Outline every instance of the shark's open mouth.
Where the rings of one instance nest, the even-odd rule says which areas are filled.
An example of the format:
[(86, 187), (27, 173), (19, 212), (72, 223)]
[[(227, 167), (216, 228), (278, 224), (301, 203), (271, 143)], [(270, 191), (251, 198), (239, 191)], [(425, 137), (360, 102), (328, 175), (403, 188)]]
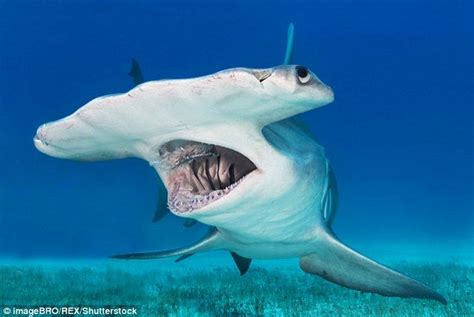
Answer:
[(160, 149), (160, 167), (167, 170), (168, 205), (171, 210), (178, 213), (188, 212), (199, 209), (227, 195), (242, 181), (244, 177), (256, 169), (255, 164), (242, 154), (231, 149), (220, 146), (184, 140), (174, 140), (163, 145)]

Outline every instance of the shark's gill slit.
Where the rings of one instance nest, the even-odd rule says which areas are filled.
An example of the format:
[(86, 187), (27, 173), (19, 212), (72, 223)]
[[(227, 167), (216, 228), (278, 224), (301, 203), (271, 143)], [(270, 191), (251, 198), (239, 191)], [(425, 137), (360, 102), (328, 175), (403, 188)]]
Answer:
[(159, 150), (160, 156), (159, 165), (166, 173), (166, 181), (169, 192), (168, 203), (170, 209), (179, 213), (197, 210), (229, 194), (242, 180), (246, 176), (257, 169), (254, 163), (241, 153), (231, 149), (216, 145), (184, 140), (173, 140), (161, 146)]

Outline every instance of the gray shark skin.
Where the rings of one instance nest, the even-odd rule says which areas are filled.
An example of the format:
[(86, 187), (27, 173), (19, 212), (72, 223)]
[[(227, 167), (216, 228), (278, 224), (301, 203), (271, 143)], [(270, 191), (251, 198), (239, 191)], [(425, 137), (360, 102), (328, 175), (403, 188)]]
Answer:
[(300, 258), (300, 266), (304, 271), (349, 288), (389, 296), (425, 298), (447, 303), (443, 297), (425, 285), (368, 259), (341, 243), (331, 229), (337, 206), (337, 188), (334, 175), (322, 147), (291, 118), (296, 115), (331, 103), (334, 98), (332, 89), (321, 82), (315, 74), (305, 67), (296, 65), (283, 65), (266, 69), (236, 68), (197, 78), (145, 82), (126, 93), (96, 98), (66, 118), (40, 126), (33, 141), (37, 149), (46, 154), (57, 158), (92, 161), (136, 157), (147, 161), (156, 170), (168, 190), (168, 208), (177, 216), (193, 219), (212, 226), (212, 231), (200, 241), (188, 247), (166, 251), (122, 255), (115, 258), (130, 259), (151, 259), (176, 256), (181, 260), (195, 253), (213, 250), (231, 251), (242, 275), (247, 271), (251, 259)]

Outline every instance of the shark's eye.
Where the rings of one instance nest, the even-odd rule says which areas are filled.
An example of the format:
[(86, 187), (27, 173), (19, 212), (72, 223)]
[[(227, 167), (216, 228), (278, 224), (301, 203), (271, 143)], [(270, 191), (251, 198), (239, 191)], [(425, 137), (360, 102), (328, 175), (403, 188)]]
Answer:
[(300, 82), (300, 83), (304, 84), (308, 83), (311, 79), (311, 74), (307, 68), (302, 66), (297, 66), (296, 69), (296, 73)]

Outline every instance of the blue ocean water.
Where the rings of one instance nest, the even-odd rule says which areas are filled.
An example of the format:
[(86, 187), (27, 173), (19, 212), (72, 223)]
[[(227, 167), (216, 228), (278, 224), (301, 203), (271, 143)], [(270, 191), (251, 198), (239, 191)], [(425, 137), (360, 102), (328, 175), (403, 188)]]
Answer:
[(89, 163), (60, 160), (45, 156), (34, 148), (32, 139), (39, 124), (64, 117), (97, 96), (126, 91), (134, 86), (128, 74), (131, 57), (139, 60), (146, 80), (200, 76), (231, 67), (270, 67), (283, 63), (288, 23), (293, 22), (296, 28), (294, 63), (306, 65), (335, 91), (335, 103), (302, 115), (319, 141), (325, 148), (338, 178), (341, 205), (333, 228), (344, 241), (363, 249), (375, 243), (378, 250), (403, 259), (403, 246), (411, 246), (410, 254), (419, 254), (416, 246), (432, 247), (429, 259), (469, 256), (474, 241), (473, 194), (474, 31), (472, 27), (473, 5), (470, 1), (271, 1), (222, 2), (218, 1), (90, 1), (0, 1), (0, 166), (0, 252), (1, 256), (26, 259), (49, 258), (102, 258), (115, 253), (181, 246), (197, 239), (207, 230), (203, 225), (184, 229), (182, 219), (170, 215), (158, 224), (151, 223), (157, 199), (157, 176), (147, 163), (134, 159)]

